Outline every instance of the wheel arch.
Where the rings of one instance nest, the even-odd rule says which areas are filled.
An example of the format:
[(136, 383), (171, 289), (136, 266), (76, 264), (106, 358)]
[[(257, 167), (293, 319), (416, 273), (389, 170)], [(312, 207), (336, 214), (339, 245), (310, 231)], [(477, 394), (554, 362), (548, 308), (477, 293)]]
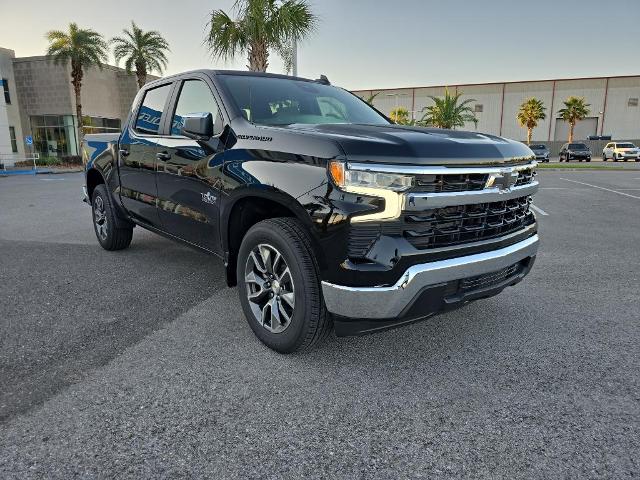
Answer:
[[(221, 242), (225, 260), (227, 285), (231, 287), (237, 284), (236, 272), (237, 256), (242, 240), (250, 228), (261, 221), (279, 217), (290, 217), (298, 219), (309, 231), (313, 231), (311, 217), (299, 202), (291, 196), (277, 190), (253, 189), (247, 189), (227, 199), (221, 213)], [(321, 251), (314, 236), (310, 235), (314, 251), (319, 263), (321, 260)]]

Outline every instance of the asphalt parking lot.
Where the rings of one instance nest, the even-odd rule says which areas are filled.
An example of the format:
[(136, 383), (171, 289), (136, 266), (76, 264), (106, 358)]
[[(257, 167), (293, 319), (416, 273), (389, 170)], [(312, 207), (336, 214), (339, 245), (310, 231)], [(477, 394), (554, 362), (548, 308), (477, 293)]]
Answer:
[(241, 313), (236, 291), (226, 288), (220, 261), (136, 228), (131, 249), (106, 253), (95, 241), (88, 207), (80, 201), (81, 174), (0, 178), (0, 478), (143, 477), (288, 478), (636, 478), (640, 473), (640, 170), (623, 171), (543, 171), (536, 203), (543, 243), (533, 272), (525, 281), (497, 296), (405, 328), (358, 338), (331, 338), (316, 351), (284, 357), (267, 349), (254, 337)]

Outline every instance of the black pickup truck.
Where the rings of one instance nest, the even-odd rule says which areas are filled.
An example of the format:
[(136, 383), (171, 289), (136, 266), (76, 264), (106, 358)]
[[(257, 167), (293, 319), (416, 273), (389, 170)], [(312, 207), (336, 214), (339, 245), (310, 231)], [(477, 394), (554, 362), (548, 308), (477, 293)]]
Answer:
[(240, 302), (251, 328), (263, 343), (283, 354), (316, 345), (334, 326), (337, 335), (356, 335), (403, 324), (492, 295), (518, 282), (530, 271), (538, 248), (537, 223), (529, 204), (538, 186), (533, 152), (522, 143), (486, 134), (394, 125), (388, 118), (351, 93), (330, 85), (326, 77), (316, 80), (249, 72), (200, 70), (164, 78), (145, 85), (137, 95), (121, 134), (86, 135), (82, 148), (86, 171), (85, 200), (91, 204), (96, 235), (103, 249), (118, 250), (129, 246), (136, 225), (218, 256), (224, 261), (228, 286), (238, 285)]

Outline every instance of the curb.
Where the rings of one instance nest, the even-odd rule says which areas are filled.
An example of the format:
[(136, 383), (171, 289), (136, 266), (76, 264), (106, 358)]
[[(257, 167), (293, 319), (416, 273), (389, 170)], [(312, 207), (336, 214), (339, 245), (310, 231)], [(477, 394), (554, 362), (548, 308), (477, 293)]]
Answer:
[(66, 169), (46, 169), (26, 170), (4, 171), (0, 170), (0, 177), (5, 177), (21, 175), (32, 175), (51, 174), (55, 174), (78, 173), (83, 172), (83, 168), (70, 168)]

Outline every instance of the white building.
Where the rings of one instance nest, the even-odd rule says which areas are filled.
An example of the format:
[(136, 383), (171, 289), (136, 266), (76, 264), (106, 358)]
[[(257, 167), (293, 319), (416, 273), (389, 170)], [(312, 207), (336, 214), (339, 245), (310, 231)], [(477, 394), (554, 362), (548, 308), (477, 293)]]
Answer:
[[(465, 125), (465, 129), (499, 135), (519, 140), (526, 140), (526, 130), (518, 125), (516, 118), (520, 105), (529, 97), (535, 97), (543, 101), (546, 108), (547, 118), (533, 131), (533, 140), (539, 142), (567, 141), (568, 126), (558, 117), (558, 111), (569, 96), (584, 97), (590, 105), (591, 115), (576, 126), (575, 139), (584, 139), (593, 135), (611, 135), (613, 139), (640, 139), (640, 76), (623, 76), (617, 77), (583, 78), (479, 84), (448, 85), (450, 92), (462, 92), (461, 101), (470, 98), (476, 99), (471, 105), (478, 119), (477, 127), (472, 124)], [(433, 103), (429, 96), (444, 96), (445, 86), (409, 88), (368, 90), (360, 90), (353, 93), (365, 98), (378, 93), (373, 102), (374, 106), (387, 115), (397, 106), (406, 108), (415, 119), (421, 119), (423, 107)]]
[(18, 98), (13, 68), (13, 60), (15, 56), (14, 52), (11, 50), (0, 48), (0, 164), (3, 159), (8, 159), (24, 157), (24, 147), (22, 141), (21, 119), (18, 104)]

